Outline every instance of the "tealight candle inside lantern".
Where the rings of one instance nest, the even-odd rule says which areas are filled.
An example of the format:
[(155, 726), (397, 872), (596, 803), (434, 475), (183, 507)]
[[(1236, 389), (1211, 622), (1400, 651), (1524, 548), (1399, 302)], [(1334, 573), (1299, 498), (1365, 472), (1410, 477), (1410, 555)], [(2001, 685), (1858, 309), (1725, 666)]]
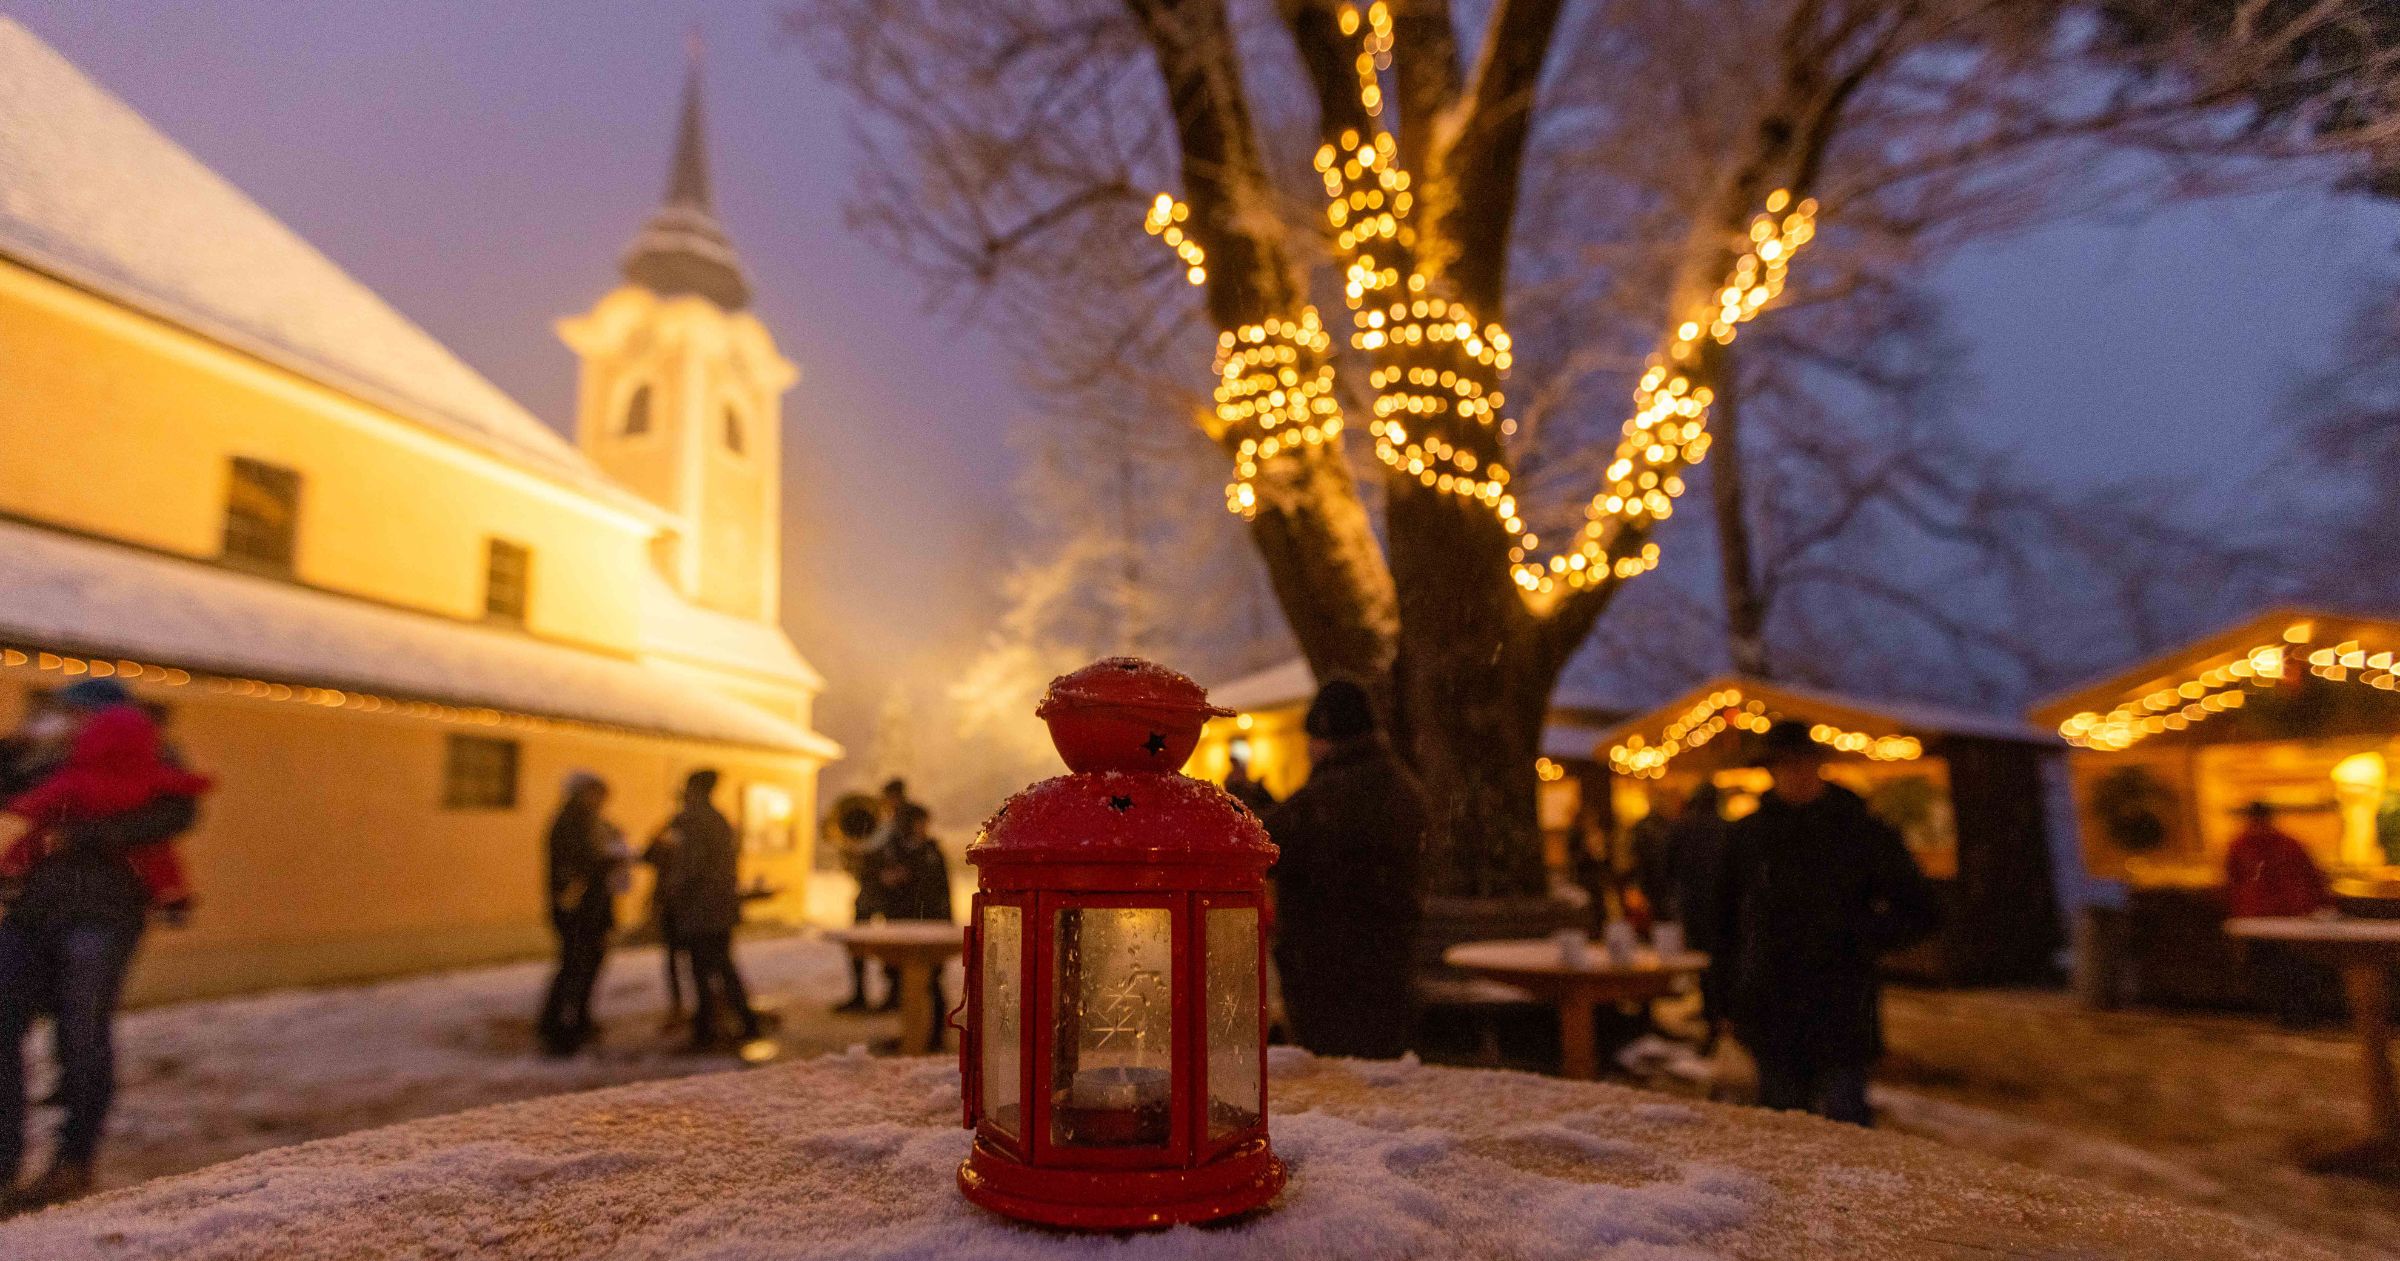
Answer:
[(1052, 1141), (1063, 1146), (1112, 1147), (1165, 1145), (1171, 1137), (1173, 1023), (1171, 910), (1164, 907), (1079, 907), (1057, 911), (1054, 996), (1056, 1008)]

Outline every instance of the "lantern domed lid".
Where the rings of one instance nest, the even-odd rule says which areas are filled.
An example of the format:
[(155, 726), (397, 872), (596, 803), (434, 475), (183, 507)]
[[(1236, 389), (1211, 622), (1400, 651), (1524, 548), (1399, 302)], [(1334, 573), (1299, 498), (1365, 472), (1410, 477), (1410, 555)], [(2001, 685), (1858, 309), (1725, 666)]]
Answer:
[(1188, 676), (1162, 665), (1132, 656), (1107, 657), (1053, 680), (1035, 713), (1046, 719), (1062, 711), (1097, 709), (1130, 709), (1166, 716), (1183, 716), (1202, 721), (1209, 717), (1230, 716), (1233, 711), (1211, 705), (1203, 688)]
[(1177, 774), (1140, 771), (1101, 771), (1058, 776), (1033, 785), (1008, 800), (988, 819), (967, 852), (969, 862), (1020, 860), (1082, 864), (1223, 863), (1264, 869), (1278, 853), (1256, 815), (1217, 785)]
[(1079, 772), (1126, 771), (1174, 772), (1189, 758), (1208, 719), (1233, 713), (1210, 704), (1203, 689), (1188, 676), (1134, 656), (1109, 657), (1054, 679), (1036, 711), (1052, 732), (1054, 743), (1070, 769)]

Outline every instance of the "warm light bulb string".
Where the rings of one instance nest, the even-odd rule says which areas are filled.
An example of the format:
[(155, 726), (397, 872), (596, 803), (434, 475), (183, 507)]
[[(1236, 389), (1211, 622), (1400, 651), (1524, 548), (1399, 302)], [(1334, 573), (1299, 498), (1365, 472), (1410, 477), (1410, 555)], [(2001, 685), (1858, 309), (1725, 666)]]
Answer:
[[(1315, 155), (1352, 320), (1351, 347), (1369, 355), (1373, 414), (1368, 426), (1378, 461), (1426, 489), (1468, 500), (1492, 512), (1510, 536), (1512, 579), (1530, 602), (1646, 573), (1661, 559), (1649, 528), (1669, 517), (1687, 485), (1683, 474), (1704, 458), (1710, 441), (1706, 426), (1715, 391), (1705, 382), (1709, 349), (1724, 345), (1783, 292), (1791, 258), (1814, 238), (1817, 202), (1780, 189), (1769, 194), (1736, 243), (1723, 281), (1677, 327), (1642, 375), (1603, 487), (1586, 505), (1583, 522), (1567, 546), (1546, 554), (1518, 511), (1504, 442), (1516, 432), (1500, 384), (1512, 365), (1512, 340), (1504, 327), (1439, 292), (1414, 262), (1416, 194), (1383, 115), (1382, 74), (1390, 68), (1394, 22), (1387, 0), (1337, 9), (1339, 31), (1352, 41), (1366, 128), (1349, 128)], [(1224, 332), (1217, 348), (1214, 429), (1236, 462), (1227, 491), (1228, 509), (1248, 518), (1260, 507), (1257, 480), (1268, 462), (1337, 440), (1343, 426), (1326, 336), (1314, 307)], [(1206, 252), (1188, 229), (1189, 206), (1162, 192), (1145, 215), (1145, 229), (1175, 251), (1193, 285), (1206, 283)]]

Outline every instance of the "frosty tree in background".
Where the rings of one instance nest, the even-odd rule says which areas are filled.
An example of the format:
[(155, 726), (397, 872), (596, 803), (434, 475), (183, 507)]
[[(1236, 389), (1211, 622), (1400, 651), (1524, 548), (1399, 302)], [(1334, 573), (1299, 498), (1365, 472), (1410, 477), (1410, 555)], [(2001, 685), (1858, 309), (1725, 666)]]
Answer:
[[(2390, 72), (2378, 58), (2326, 59), (2365, 2), (2246, 6), (2253, 21), (2143, 25), (2137, 47), (2079, 5), (2002, 0), (1499, 0), (1456, 10), (1446, 1), (1025, 0), (967, 7), (931, 0), (820, 0), (795, 17), (827, 71), (868, 106), (871, 161), (859, 211), (885, 244), (941, 282), (974, 286), (1063, 398), (1130, 379), (1181, 377), (1190, 415), (1234, 462), (1231, 491), (1299, 646), (1318, 675), (1369, 679), (1388, 698), (1398, 742), (1444, 812), (1435, 872), (1452, 893), (1532, 892), (1543, 883), (1533, 809), (1535, 739), (1555, 680), (1628, 580), (1657, 561), (1654, 533), (1712, 442), (1707, 413), (1726, 385), (1732, 333), (1789, 282), (1785, 305), (1835, 304), (1965, 238), (2092, 206), (2276, 178), (2260, 160), (2382, 145), (2378, 129), (2331, 126), (2314, 103), (2351, 101)], [(1201, 374), (1174, 290), (1196, 282), (1218, 369)]]

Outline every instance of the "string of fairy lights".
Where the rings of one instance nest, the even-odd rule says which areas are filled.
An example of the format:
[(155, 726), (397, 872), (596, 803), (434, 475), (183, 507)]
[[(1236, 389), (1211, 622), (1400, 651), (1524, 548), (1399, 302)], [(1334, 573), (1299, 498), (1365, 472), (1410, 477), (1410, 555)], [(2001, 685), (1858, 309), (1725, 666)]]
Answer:
[[(1351, 347), (1369, 355), (1373, 414), (1368, 426), (1377, 460), (1427, 489), (1473, 501), (1493, 512), (1510, 537), (1511, 577), (1529, 600), (1639, 575), (1660, 562), (1648, 527), (1669, 517), (1686, 484), (1682, 474), (1706, 455), (1713, 390), (1697, 377), (1707, 342), (1724, 345), (1783, 292), (1791, 258), (1815, 236), (1816, 201), (1777, 189), (1750, 222), (1723, 281), (1646, 366), (1606, 478), (1569, 545), (1547, 556), (1518, 511), (1504, 441), (1517, 432), (1500, 385), (1514, 359), (1506, 328), (1436, 291), (1415, 260), (1417, 197), (1390, 130), (1379, 123), (1395, 34), (1388, 0), (1337, 9), (1339, 31), (1354, 43), (1359, 99), (1369, 126), (1347, 130), (1315, 154), (1352, 318)], [(1294, 318), (1269, 319), (1220, 334), (1213, 434), (1233, 450), (1236, 468), (1227, 490), (1228, 508), (1247, 518), (1259, 508), (1257, 480), (1264, 462), (1336, 440), (1343, 423), (1319, 315), (1307, 306)], [(1206, 254), (1187, 228), (1189, 207), (1161, 193), (1145, 214), (1145, 229), (1176, 252), (1192, 285), (1206, 283)]]
[[(1228, 509), (1246, 518), (1254, 515), (1259, 502), (1257, 481), (1266, 460), (1333, 441), (1343, 426), (1328, 335), (1314, 306), (1304, 306), (1296, 319), (1270, 318), (1221, 333), (1213, 367), (1216, 375), (1212, 437), (1231, 446), (1236, 470), (1226, 489)], [(1162, 192), (1153, 202), (1144, 222), (1145, 230), (1165, 242), (1186, 265), (1186, 279), (1195, 286), (1206, 282), (1205, 250), (1182, 226), (1189, 218), (1189, 206)]]
[[(1762, 734), (1783, 717), (1760, 699), (1746, 695), (1740, 688), (1722, 688), (1702, 698), (1668, 721), (1654, 743), (1636, 732), (1611, 748), (1607, 757), (1612, 771), (1633, 778), (1661, 778), (1675, 757), (1701, 747), (1728, 730)], [(1891, 762), (1915, 760), (1924, 754), (1921, 740), (1902, 734), (1875, 735), (1820, 722), (1810, 725), (1810, 737), (1837, 752), (1854, 753), (1873, 761)]]
[(2210, 717), (2243, 707), (2252, 692), (2271, 688), (2293, 677), (2296, 668), (2304, 667), (2311, 676), (2334, 682), (2353, 681), (2387, 692), (2400, 691), (2400, 651), (2371, 647), (2354, 638), (2330, 644), (2317, 644), (2318, 623), (2309, 618), (2286, 625), (2279, 640), (2249, 646), (2179, 682), (2157, 688), (2106, 711), (2080, 711), (2060, 723), (2059, 734), (2072, 746), (2106, 752), (2122, 751), (2151, 736), (2181, 731)]

